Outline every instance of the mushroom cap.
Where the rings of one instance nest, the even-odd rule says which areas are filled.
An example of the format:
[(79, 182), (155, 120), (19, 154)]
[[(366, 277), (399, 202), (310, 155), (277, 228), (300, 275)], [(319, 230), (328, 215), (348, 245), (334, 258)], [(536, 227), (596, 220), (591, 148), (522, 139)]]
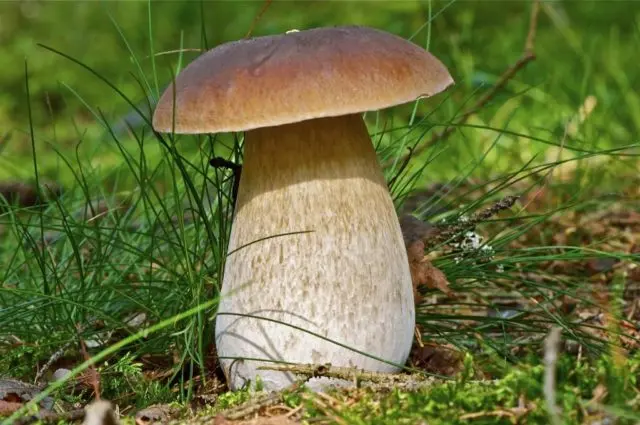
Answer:
[(426, 50), (396, 35), (366, 27), (349, 26), (345, 27), (321, 28), (242, 40), (222, 44), (203, 54), (187, 66), (161, 96), (153, 117), (153, 126), (156, 131), (183, 133), (209, 133), (250, 130), (256, 128), (281, 125), (310, 119), (343, 115), (381, 109), (439, 93), (453, 83), (453, 79), (444, 65)]

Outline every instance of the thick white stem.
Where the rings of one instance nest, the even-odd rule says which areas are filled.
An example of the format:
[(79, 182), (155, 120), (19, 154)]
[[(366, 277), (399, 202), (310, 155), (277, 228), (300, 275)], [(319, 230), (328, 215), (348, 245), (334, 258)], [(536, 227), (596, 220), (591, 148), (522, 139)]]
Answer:
[[(364, 123), (359, 114), (339, 117), (316, 119), (283, 126), (256, 129), (246, 133), (244, 163), (230, 243), (230, 252), (243, 247), (228, 257), (225, 269), (219, 313), (245, 314), (266, 317), (308, 330), (356, 349), (397, 364), (404, 364), (409, 353), (414, 331), (415, 313), (409, 265), (397, 216)], [(330, 363), (335, 366), (356, 367), (372, 371), (393, 372), (397, 368), (286, 325), (257, 319), (221, 314), (216, 319), (216, 344), (223, 368), (232, 388), (238, 388), (258, 374), (268, 390), (287, 386), (295, 378), (283, 372), (257, 371), (256, 367), (269, 363), (245, 360), (235, 361), (223, 357), (243, 357), (301, 363)], [(311, 231), (311, 233), (275, 236), (298, 231)]]

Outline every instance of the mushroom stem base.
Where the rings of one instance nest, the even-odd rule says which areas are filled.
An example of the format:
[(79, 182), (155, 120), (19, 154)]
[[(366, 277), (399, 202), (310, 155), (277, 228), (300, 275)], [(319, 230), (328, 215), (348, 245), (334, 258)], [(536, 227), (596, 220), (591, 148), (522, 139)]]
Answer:
[(223, 282), (216, 328), (216, 343), (222, 366), (231, 388), (239, 388), (259, 374), (266, 389), (281, 389), (294, 381), (295, 377), (285, 372), (256, 370), (259, 366), (278, 361), (351, 367), (380, 372), (393, 372), (406, 361), (411, 347), (415, 321), (413, 294), (408, 260), (397, 216), (364, 123), (359, 114), (317, 119), (281, 126), (256, 129), (246, 133), (244, 163)]

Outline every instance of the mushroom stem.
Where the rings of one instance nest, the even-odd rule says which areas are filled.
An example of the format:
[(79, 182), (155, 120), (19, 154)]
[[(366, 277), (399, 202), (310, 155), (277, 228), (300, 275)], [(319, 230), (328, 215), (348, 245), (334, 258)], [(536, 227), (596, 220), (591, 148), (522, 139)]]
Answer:
[[(244, 163), (229, 248), (230, 252), (242, 247), (226, 259), (219, 313), (237, 313), (266, 317), (308, 330), (345, 345), (397, 364), (404, 364), (409, 354), (413, 336), (415, 315), (410, 271), (399, 222), (365, 125), (360, 114), (309, 120), (287, 125), (254, 129), (246, 133)], [(292, 383), (295, 377), (285, 372), (255, 370), (264, 363), (253, 360), (232, 360), (238, 357), (300, 363), (330, 363), (335, 366), (356, 367), (370, 371), (395, 372), (397, 367), (360, 354), (286, 325), (257, 319), (223, 314), (216, 318), (216, 344), (224, 371), (232, 388), (239, 388), (259, 374), (266, 389), (280, 389)], [(308, 233), (276, 236), (297, 231), (312, 231)]]

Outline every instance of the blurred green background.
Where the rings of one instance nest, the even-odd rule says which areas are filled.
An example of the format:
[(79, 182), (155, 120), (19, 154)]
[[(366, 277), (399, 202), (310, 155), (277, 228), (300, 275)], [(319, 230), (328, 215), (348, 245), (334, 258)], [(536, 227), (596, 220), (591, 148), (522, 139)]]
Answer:
[[(144, 74), (150, 83), (141, 85), (155, 97), (168, 81), (180, 62), (183, 66), (198, 56), (197, 50), (244, 37), (265, 4), (261, 1), (113, 1), (40, 1), (0, 2), (0, 178), (28, 178), (33, 175), (25, 78), (25, 60), (28, 65), (33, 120), (40, 173), (69, 184), (73, 178), (61, 166), (54, 149), (72, 156), (77, 152), (97, 168), (110, 168), (123, 161), (92, 113), (103, 113), (114, 125), (132, 109), (115, 91), (78, 65), (37, 45), (42, 43), (79, 60), (109, 80), (137, 103), (146, 96), (137, 79)], [(587, 149), (621, 146), (640, 141), (640, 68), (637, 61), (640, 48), (640, 1), (551, 1), (542, 3), (536, 42), (537, 59), (517, 75), (498, 96), (468, 121), (473, 127), (461, 129), (446, 142), (448, 153), (432, 168), (446, 179), (459, 174), (494, 143), (499, 129)], [(528, 1), (460, 1), (422, 0), (377, 2), (273, 1), (252, 30), (255, 36), (313, 27), (349, 24), (369, 25), (398, 34), (428, 48), (448, 66), (458, 84), (446, 93), (421, 104), (418, 114), (428, 115), (432, 125), (442, 125), (464, 111), (521, 55), (525, 41), (531, 5)], [(486, 173), (509, 169), (547, 150), (547, 145), (505, 133), (490, 154)], [(597, 102), (593, 111), (567, 139), (566, 127), (590, 95)], [(411, 112), (411, 105), (392, 110), (399, 122), (405, 121)], [(181, 58), (176, 49), (190, 49)], [(154, 67), (150, 54), (159, 54)]]

